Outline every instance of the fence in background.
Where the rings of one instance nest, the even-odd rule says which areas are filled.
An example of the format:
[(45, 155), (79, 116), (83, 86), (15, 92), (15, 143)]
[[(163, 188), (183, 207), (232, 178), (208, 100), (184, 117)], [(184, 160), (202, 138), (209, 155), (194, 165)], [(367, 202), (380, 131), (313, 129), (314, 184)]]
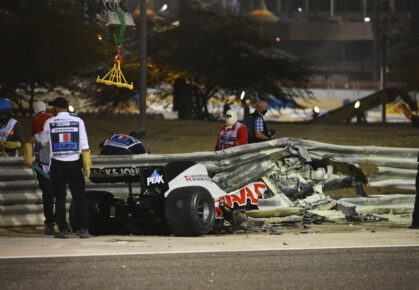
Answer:
[[(272, 155), (279, 153), (296, 156), (305, 160), (329, 158), (333, 160), (354, 164), (363, 164), (376, 166), (377, 170), (368, 177), (368, 184), (372, 186), (392, 186), (405, 189), (414, 189), (418, 150), (413, 148), (378, 147), (374, 146), (346, 146), (329, 144), (306, 140), (291, 138), (283, 138), (276, 140), (254, 144), (250, 144), (221, 151), (213, 152), (200, 152), (176, 154), (150, 154), (125, 156), (92, 156), (93, 166), (99, 168), (129, 166), (151, 166), (164, 165), (172, 161), (195, 161), (205, 165), (213, 181), (227, 192), (231, 191), (260, 178), (278, 167), (272, 159)], [(32, 170), (24, 166), (22, 157), (1, 159), (0, 162), (0, 226), (42, 225), (44, 220), (42, 206), (42, 194), (38, 186), (33, 183)], [(111, 184), (94, 184), (87, 180), (86, 185), (86, 190), (105, 190), (118, 195), (127, 194), (127, 185), (115, 183)], [(68, 205), (71, 199), (69, 191), (67, 199)]]

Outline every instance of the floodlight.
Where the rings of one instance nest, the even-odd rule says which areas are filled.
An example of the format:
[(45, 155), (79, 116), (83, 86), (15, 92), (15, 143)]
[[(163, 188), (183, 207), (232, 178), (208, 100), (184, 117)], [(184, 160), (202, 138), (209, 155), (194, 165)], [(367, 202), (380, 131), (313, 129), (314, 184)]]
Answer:
[(167, 3), (163, 4), (161, 8), (160, 7), (159, 12), (164, 12), (168, 9), (168, 5), (166, 4)]

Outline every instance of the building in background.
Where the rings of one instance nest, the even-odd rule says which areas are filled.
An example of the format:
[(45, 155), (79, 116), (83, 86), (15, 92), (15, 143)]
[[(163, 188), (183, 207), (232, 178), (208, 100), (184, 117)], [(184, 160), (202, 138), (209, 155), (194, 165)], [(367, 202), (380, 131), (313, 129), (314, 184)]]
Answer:
[[(262, 33), (276, 41), (281, 49), (299, 58), (312, 60), (316, 63), (318, 80), (324, 81), (349, 82), (353, 81), (362, 82), (376, 82), (380, 80), (380, 68), (382, 64), (383, 35), (386, 35), (387, 64), (391, 64), (392, 54), (403, 45), (405, 36), (407, 35), (411, 16), (410, 5), (411, 0), (148, 0), (148, 8), (162, 16), (172, 15), (178, 13), (180, 1), (188, 1), (192, 5), (205, 9), (209, 9), (223, 13), (229, 13), (247, 17), (255, 10), (267, 10), (277, 21), (259, 19), (255, 21), (255, 25), (259, 25)], [(127, 5), (133, 9), (137, 8), (138, 0), (129, 0)]]
[[(280, 49), (299, 58), (314, 61), (316, 70), (316, 75), (310, 85), (318, 99), (332, 99), (337, 101), (327, 109), (332, 109), (346, 99), (354, 100), (363, 97), (372, 92), (382, 88), (385, 79), (388, 85), (392, 87), (392, 65), (399, 55), (407, 41), (409, 30), (416, 29), (414, 24), (418, 17), (411, 17), (419, 14), (418, 0), (148, 0), (148, 8), (163, 17), (172, 17), (179, 12), (180, 2), (185, 1), (197, 8), (212, 10), (221, 13), (235, 15), (252, 19), (259, 28), (262, 34), (272, 39)], [(138, 4), (137, 0), (127, 1), (132, 5)]]

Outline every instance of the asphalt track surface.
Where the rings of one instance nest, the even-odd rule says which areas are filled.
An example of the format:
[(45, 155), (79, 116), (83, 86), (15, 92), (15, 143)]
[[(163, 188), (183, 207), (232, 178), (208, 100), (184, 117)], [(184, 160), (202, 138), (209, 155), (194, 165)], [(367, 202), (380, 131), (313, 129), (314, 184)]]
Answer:
[(209, 288), (218, 289), (419, 289), (419, 246), (406, 246), (404, 247), (372, 247), (254, 251), (153, 254), (77, 256), (72, 257), (22, 258), (0, 259), (0, 289), (205, 289)]

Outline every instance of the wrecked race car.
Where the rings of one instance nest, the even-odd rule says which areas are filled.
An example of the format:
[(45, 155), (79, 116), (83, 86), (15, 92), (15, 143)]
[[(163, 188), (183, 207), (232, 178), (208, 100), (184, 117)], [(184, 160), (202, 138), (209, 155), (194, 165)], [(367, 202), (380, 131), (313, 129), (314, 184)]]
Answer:
[[(217, 225), (221, 226), (225, 223), (235, 226), (247, 219), (244, 210), (257, 209), (259, 198), (263, 197), (266, 186), (263, 182), (255, 182), (247, 185), (234, 192), (227, 193), (211, 180), (204, 165), (191, 161), (178, 161), (169, 163), (165, 166), (122, 167), (106, 168), (92, 168), (90, 180), (95, 183), (126, 183), (128, 187), (128, 197), (119, 197), (105, 191), (85, 191), (86, 200), (89, 223), (89, 232), (95, 235), (118, 234), (173, 234), (181, 236), (196, 236), (210, 233)], [(73, 231), (77, 231), (79, 227), (74, 201), (70, 206), (70, 223)]]

